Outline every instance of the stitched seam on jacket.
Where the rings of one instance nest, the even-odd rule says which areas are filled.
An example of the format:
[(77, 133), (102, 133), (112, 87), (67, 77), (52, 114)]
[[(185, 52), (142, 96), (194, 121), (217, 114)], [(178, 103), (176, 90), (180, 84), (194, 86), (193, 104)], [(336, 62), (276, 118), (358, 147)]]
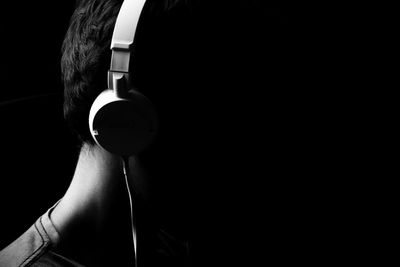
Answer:
[[(37, 232), (40, 236), (42, 241), (42, 244), (31, 254), (19, 265), (19, 267), (26, 266), (28, 266), (32, 264), (33, 263), (32, 260), (37, 256), (41, 254), (41, 253), (37, 252), (40, 251), (45, 245), (46, 244), (44, 239), (38, 228), (37, 227), (35, 222), (34, 226)], [(30, 261), (32, 262), (27, 262)]]
[(51, 240), (50, 237), (50, 236), (46, 230), (46, 229), (43, 224), (42, 221), (43, 216), (39, 218), (41, 219), (39, 221), (45, 233), (50, 240)]

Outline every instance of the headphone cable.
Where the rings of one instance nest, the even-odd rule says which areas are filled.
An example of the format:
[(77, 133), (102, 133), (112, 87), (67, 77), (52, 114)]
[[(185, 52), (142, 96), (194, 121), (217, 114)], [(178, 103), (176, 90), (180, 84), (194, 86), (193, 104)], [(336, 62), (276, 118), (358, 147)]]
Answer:
[[(131, 230), (134, 248), (134, 257), (135, 267), (137, 267), (137, 230), (136, 219), (134, 215), (133, 199), (131, 191), (131, 188), (129, 180), (129, 157), (122, 157), (123, 169), (124, 176), (129, 199), (130, 211)], [(133, 194), (134, 196), (134, 191)]]

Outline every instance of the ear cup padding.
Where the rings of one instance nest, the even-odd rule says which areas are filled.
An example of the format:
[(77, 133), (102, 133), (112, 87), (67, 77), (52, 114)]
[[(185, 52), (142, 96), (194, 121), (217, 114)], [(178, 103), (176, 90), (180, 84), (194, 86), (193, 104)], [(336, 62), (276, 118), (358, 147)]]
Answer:
[(89, 118), (89, 125), (91, 134), (98, 145), (111, 153), (123, 156), (129, 156), (138, 153), (147, 147), (153, 140), (157, 131), (157, 118), (155, 110), (151, 102), (143, 95), (136, 91), (130, 90), (128, 98), (118, 98), (113, 90), (107, 89), (98, 96), (94, 102), (90, 111)]

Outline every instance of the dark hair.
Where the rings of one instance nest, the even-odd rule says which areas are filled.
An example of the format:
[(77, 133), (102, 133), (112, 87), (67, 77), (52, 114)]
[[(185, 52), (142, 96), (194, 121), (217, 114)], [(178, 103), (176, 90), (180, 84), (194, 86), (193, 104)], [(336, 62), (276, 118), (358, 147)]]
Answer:
[(96, 97), (105, 89), (106, 83), (106, 74), (109, 67), (111, 53), (109, 49), (114, 25), (122, 0), (94, 0), (92, 1), (82, 1), (77, 6), (71, 18), (69, 27), (64, 40), (62, 47), (61, 72), (64, 85), (64, 116), (72, 131), (77, 134), (78, 138), (83, 142), (93, 142), (90, 133), (87, 120), (91, 105)]

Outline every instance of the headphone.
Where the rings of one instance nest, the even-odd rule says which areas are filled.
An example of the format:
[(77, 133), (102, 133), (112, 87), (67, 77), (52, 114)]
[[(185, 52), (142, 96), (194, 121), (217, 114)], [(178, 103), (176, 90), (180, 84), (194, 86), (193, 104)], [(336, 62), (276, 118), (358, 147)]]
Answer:
[(131, 57), (131, 49), (134, 43), (135, 34), (142, 10), (147, 0), (124, 0), (117, 16), (110, 47), (112, 51), (110, 68), (107, 75), (108, 89), (104, 90), (95, 100), (92, 105), (89, 114), (89, 126), (91, 134), (97, 144), (104, 149), (111, 153), (118, 155), (122, 157), (123, 168), (127, 190), (129, 197), (132, 237), (134, 249), (134, 256), (135, 266), (137, 266), (137, 236), (136, 215), (134, 215), (133, 197), (131, 192), (129, 178), (128, 179), (129, 166), (128, 157), (137, 154), (149, 145), (153, 140), (157, 131), (157, 115), (154, 107), (150, 100), (134, 88), (130, 82), (129, 73), (129, 65)]
[(107, 78), (108, 84), (108, 89), (104, 90), (95, 100), (92, 105), (89, 114), (89, 126), (91, 134), (97, 144), (111, 153), (125, 157), (137, 154), (148, 146), (153, 140), (156, 134), (158, 126), (158, 121), (155, 108), (149, 99), (135, 89), (131, 84), (129, 77), (129, 65), (131, 58), (131, 49), (134, 43), (135, 34), (142, 10), (145, 4), (146, 0), (125, 0), (122, 4), (115, 24), (111, 44), (112, 55), (110, 67)]

